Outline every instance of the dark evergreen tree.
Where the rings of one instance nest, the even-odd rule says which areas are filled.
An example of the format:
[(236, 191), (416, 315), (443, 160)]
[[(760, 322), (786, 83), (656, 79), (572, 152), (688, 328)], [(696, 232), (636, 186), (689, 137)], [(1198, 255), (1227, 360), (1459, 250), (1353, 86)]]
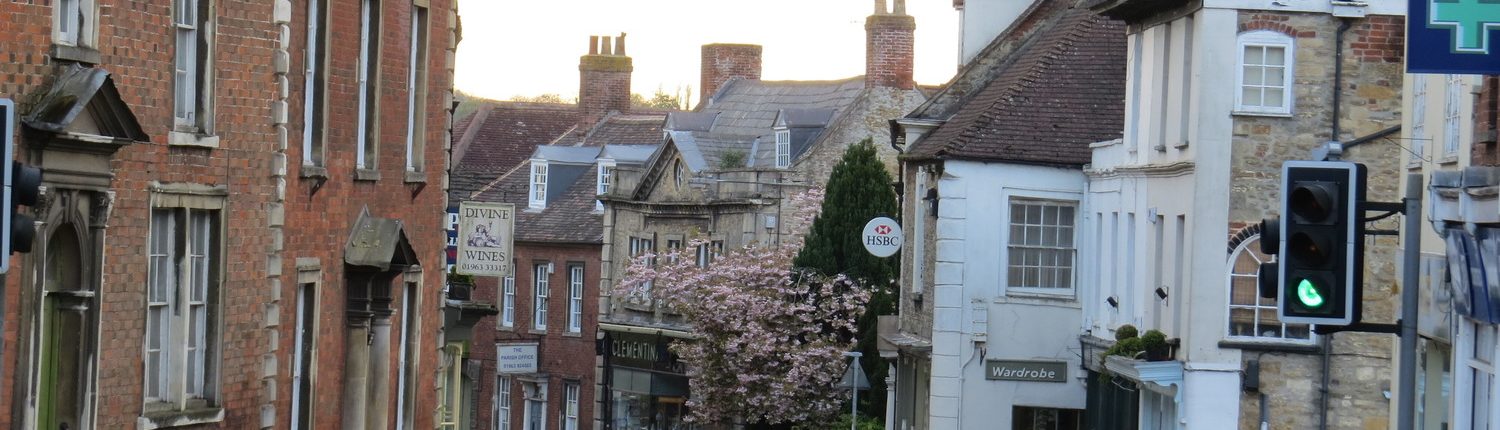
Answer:
[(849, 147), (830, 175), (820, 213), (813, 222), (804, 246), (793, 261), (794, 266), (827, 275), (844, 274), (873, 291), (866, 311), (859, 321), (859, 340), (857, 347), (863, 354), (861, 363), (872, 389), (860, 395), (862, 415), (884, 419), (887, 365), (876, 349), (878, 315), (894, 315), (897, 309), (895, 280), (898, 274), (899, 254), (884, 258), (876, 257), (864, 249), (861, 236), (865, 224), (874, 217), (883, 216), (899, 219), (898, 204), (890, 175), (878, 157), (872, 139), (868, 138)]

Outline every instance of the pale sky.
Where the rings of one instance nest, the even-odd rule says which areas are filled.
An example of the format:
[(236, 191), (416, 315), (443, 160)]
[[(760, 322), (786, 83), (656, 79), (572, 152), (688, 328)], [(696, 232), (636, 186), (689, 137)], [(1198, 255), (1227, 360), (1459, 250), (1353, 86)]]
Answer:
[[(461, 91), (493, 99), (556, 93), (568, 101), (577, 96), (579, 57), (587, 52), (589, 35), (627, 35), (627, 54), (633, 58), (632, 91), (649, 97), (659, 88), (674, 94), (679, 86), (693, 86), (692, 100), (698, 100), (700, 45), (711, 43), (743, 43), (763, 45), (763, 80), (814, 80), (847, 78), (864, 74), (865, 17), (874, 12), (873, 0), (458, 0), (463, 23), (463, 39), (457, 51), (455, 85)], [(921, 84), (947, 83), (956, 69), (958, 17), (951, 0), (908, 0), (907, 11), (916, 18), (914, 78)]]

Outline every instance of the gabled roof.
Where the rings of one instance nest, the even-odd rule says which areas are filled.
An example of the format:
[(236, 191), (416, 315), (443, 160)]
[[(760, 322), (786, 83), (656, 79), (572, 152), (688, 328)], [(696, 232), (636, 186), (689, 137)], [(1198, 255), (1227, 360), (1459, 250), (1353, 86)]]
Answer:
[[(1058, 18), (1046, 20), (1013, 51), (998, 53), (1010, 57), (997, 62), (992, 58), (983, 59), (1003, 68), (976, 94), (959, 104), (953, 117), (909, 149), (905, 157), (909, 159), (950, 158), (1070, 166), (1086, 164), (1090, 159), (1089, 143), (1119, 138), (1123, 127), (1123, 104), (1125, 96), (1126, 34), (1123, 23), (1102, 17), (1078, 5), (1076, 0), (1041, 0), (1027, 13), (1056, 13)], [(1018, 28), (1014, 26), (999, 37), (1003, 39)], [(1017, 21), (1039, 22), (1028, 15)], [(1069, 7), (1052, 7), (1057, 2)], [(997, 54), (987, 49), (985, 54)]]
[(777, 115), (782, 109), (833, 109), (835, 118), (851, 106), (864, 88), (863, 76), (834, 81), (772, 81), (732, 79), (723, 86), (711, 102), (699, 108), (698, 112), (719, 114), (711, 129), (712, 133), (738, 136), (758, 136), (770, 133)]
[(669, 133), (669, 144), (675, 146), (680, 153), (688, 168), (695, 172), (701, 172), (707, 169), (718, 168), (726, 154), (733, 152), (740, 152), (748, 158), (755, 140), (755, 136), (738, 136), (705, 132), (690, 132), (674, 131)]
[(549, 144), (571, 133), (578, 120), (577, 108), (573, 105), (541, 103), (498, 102), (481, 108), (460, 123), (453, 136), (461, 141), (455, 143), (455, 153), (460, 145), (464, 148), (460, 159), (453, 160), (454, 165), (451, 185), (453, 200), (464, 200), (512, 168), (526, 161), (536, 147)]
[(109, 72), (101, 68), (71, 64), (59, 70), (54, 79), (41, 97), (24, 116), (22, 123), (30, 128), (56, 133), (66, 133), (69, 125), (87, 110), (92, 121), (98, 128), (100, 133), (127, 143), (131, 141), (150, 141), (149, 137), (142, 129), (131, 109), (121, 98)]
[(661, 144), (663, 137), (663, 127), (666, 115), (659, 113), (637, 113), (627, 114), (615, 113), (608, 116), (593, 128), (583, 139), (580, 144), (589, 146), (607, 144), (636, 145), (650, 145)]

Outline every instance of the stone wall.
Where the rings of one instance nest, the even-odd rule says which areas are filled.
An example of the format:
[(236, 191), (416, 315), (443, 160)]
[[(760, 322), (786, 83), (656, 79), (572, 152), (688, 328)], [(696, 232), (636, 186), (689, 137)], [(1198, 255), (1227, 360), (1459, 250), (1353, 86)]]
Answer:
[[(1308, 158), (1312, 149), (1331, 139), (1335, 44), (1339, 19), (1323, 14), (1241, 12), (1240, 31), (1266, 29), (1295, 37), (1295, 103), (1290, 117), (1238, 115), (1234, 116), (1230, 235), (1278, 212), (1281, 162)], [(1403, 47), (1401, 17), (1372, 16), (1354, 21), (1344, 36), (1343, 79), (1340, 85), (1340, 141), (1349, 141), (1400, 124)], [(1391, 388), (1391, 335), (1342, 333), (1332, 336), (1328, 422), (1330, 429), (1357, 429), (1386, 428), (1390, 403), (1381, 393)], [(1320, 409), (1321, 362), (1318, 353), (1272, 349), (1266, 353), (1246, 349), (1244, 360), (1261, 360), (1261, 391), (1270, 397), (1270, 428), (1317, 428)], [(1366, 322), (1394, 322), (1397, 291), (1394, 266), (1397, 241), (1388, 237), (1366, 239), (1364, 303), (1363, 314)], [(1377, 201), (1397, 201), (1399, 176), (1400, 144), (1386, 139), (1379, 139), (1348, 149), (1343, 159), (1367, 164), (1369, 171), (1368, 198)], [(1240, 429), (1258, 429), (1260, 404), (1256, 392), (1242, 393)], [(1398, 217), (1375, 224), (1381, 228), (1395, 228)]]

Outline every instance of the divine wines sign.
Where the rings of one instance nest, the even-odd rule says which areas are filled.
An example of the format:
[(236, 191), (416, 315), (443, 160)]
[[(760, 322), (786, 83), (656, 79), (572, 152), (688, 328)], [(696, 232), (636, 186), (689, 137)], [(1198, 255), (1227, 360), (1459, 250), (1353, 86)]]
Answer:
[(515, 210), (513, 204), (472, 202), (465, 201), (460, 204), (459, 213), (459, 226), (456, 271), (461, 274), (480, 276), (509, 276), (510, 262), (512, 257)]
[(1066, 382), (1067, 362), (1037, 361), (1007, 360), (986, 360), (985, 365), (985, 376), (987, 380), (1004, 380), (1042, 382)]
[(899, 251), (903, 242), (903, 233), (898, 223), (893, 219), (886, 217), (877, 217), (866, 223), (861, 236), (863, 245), (872, 255), (879, 257), (889, 257)]

